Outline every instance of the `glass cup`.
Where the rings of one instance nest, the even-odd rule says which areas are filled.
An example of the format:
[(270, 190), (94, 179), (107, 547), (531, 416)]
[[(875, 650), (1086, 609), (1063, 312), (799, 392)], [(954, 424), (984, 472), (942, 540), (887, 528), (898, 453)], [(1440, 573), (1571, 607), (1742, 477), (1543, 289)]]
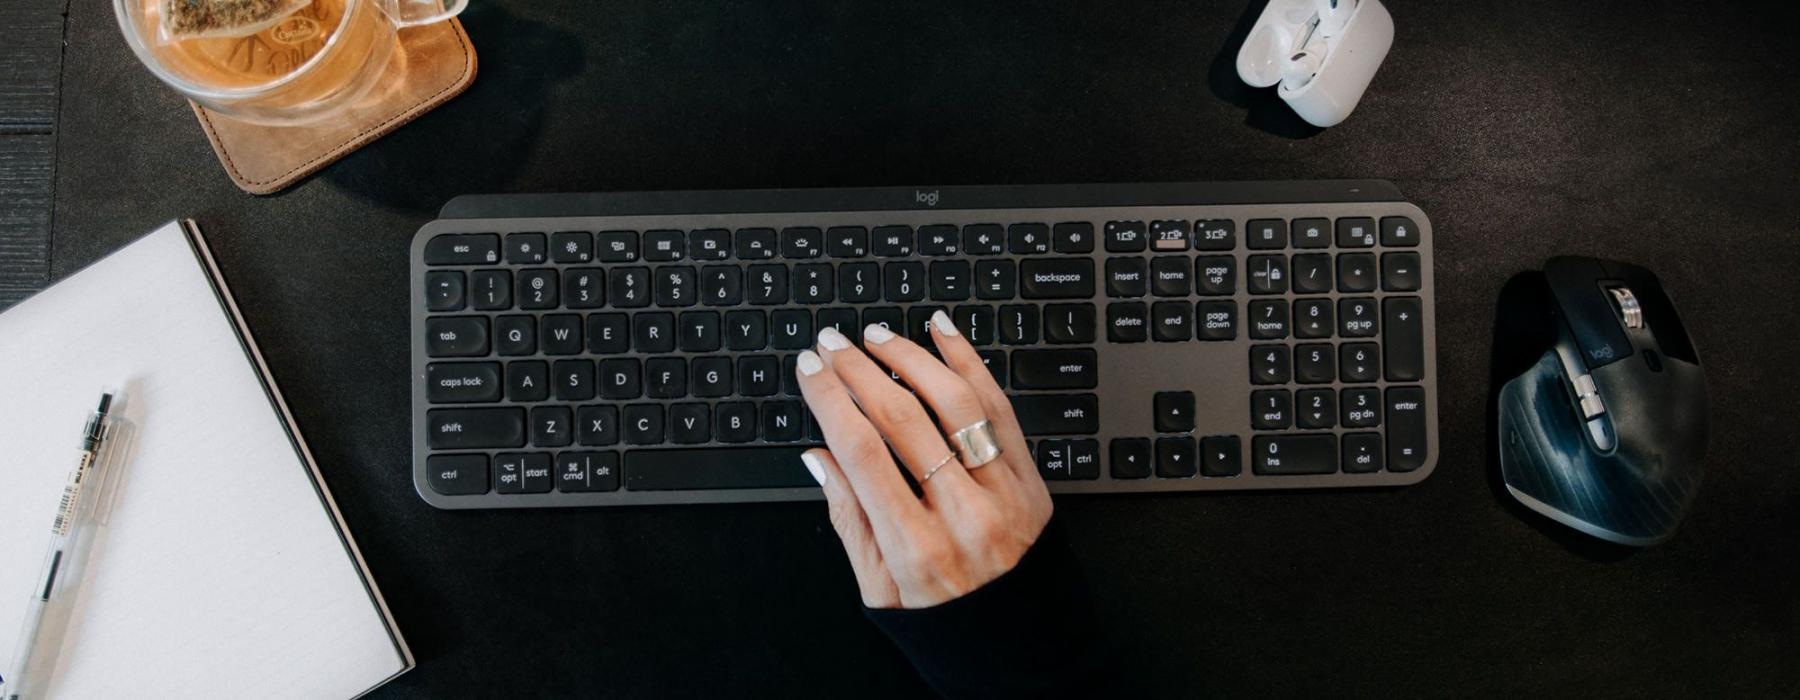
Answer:
[[(255, 31), (240, 35), (178, 35), (165, 26), (164, 16), (177, 2), (192, 7), (214, 0), (114, 0), (115, 12), (126, 39), (138, 58), (161, 80), (207, 109), (245, 121), (271, 125), (303, 124), (327, 118), (366, 95), (401, 50), (399, 29), (445, 21), (465, 8), (468, 0), (288, 0), (291, 10), (245, 27)], [(224, 6), (245, 6), (244, 0), (220, 0)]]

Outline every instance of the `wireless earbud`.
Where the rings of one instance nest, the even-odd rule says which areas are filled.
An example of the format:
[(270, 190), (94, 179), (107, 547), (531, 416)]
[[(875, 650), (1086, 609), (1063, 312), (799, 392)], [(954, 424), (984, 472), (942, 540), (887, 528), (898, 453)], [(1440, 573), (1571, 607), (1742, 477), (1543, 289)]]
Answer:
[(1291, 55), (1283, 67), (1281, 86), (1288, 91), (1296, 91), (1307, 85), (1319, 72), (1325, 60), (1325, 44), (1315, 38), (1304, 47)]
[(1342, 32), (1355, 12), (1358, 0), (1315, 0), (1315, 9), (1319, 22), (1317, 26), (1317, 32), (1327, 37), (1334, 37)]

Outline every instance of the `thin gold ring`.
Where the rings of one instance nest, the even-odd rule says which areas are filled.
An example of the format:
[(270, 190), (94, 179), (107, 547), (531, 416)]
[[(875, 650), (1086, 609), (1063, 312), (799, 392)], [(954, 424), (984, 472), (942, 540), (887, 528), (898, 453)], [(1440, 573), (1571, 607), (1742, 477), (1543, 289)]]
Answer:
[(954, 454), (945, 454), (947, 455), (924, 473), (922, 481), (928, 481), (943, 467), (954, 459)]

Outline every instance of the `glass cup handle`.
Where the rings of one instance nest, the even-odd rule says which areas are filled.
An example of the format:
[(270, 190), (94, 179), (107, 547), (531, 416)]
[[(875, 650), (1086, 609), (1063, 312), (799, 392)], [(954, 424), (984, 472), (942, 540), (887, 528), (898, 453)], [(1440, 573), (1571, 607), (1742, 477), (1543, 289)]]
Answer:
[(445, 20), (457, 15), (467, 6), (468, 0), (374, 0), (378, 5), (394, 22), (400, 28), (429, 24)]

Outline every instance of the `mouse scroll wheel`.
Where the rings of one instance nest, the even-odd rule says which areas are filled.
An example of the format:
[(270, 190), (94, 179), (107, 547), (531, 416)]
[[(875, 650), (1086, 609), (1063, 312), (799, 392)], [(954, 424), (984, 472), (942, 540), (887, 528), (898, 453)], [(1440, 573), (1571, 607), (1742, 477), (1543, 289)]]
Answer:
[(1626, 328), (1631, 329), (1641, 328), (1643, 324), (1642, 310), (1635, 296), (1629, 288), (1621, 287), (1608, 288), (1616, 311)]

